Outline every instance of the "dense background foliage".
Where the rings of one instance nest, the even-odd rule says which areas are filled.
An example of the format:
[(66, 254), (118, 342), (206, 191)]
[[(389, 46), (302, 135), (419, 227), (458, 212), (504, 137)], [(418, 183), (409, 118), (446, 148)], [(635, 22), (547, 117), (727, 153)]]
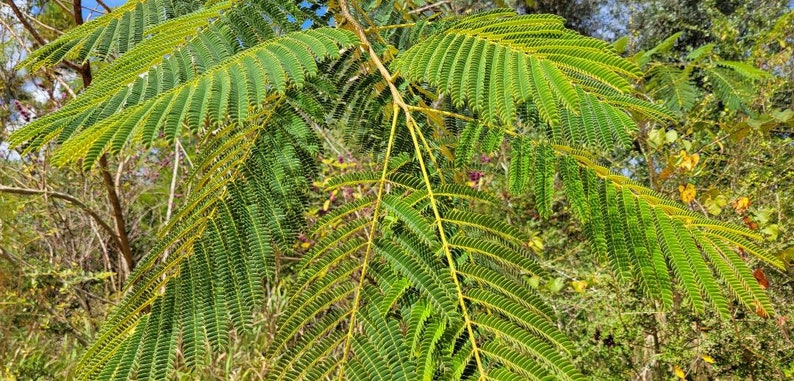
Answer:
[[(97, 166), (53, 166), (53, 161), (69, 161), (53, 155), (53, 144), (31, 153), (7, 144), (9, 135), (34, 119), (62, 108), (113, 60), (94, 60), (89, 65), (70, 62), (19, 70), (16, 65), (67, 30), (112, 9), (113, 4), (38, 0), (5, 2), (0, 9), (1, 79), (0, 92), (0, 297), (0, 377), (11, 379), (61, 379), (74, 375), (74, 366), (98, 331), (110, 307), (118, 303), (125, 278), (146, 253), (157, 249), (159, 228), (180, 217), (178, 209), (215, 180), (191, 177), (192, 168), (207, 165), (205, 154), (216, 148), (208, 137), (187, 134), (171, 143), (154, 139), (146, 152), (121, 146), (117, 155), (94, 157)], [(527, 13), (553, 13), (565, 17), (568, 28), (612, 41), (616, 51), (643, 70), (633, 85), (642, 96), (672, 110), (677, 120), (666, 123), (643, 118), (631, 146), (602, 152), (604, 163), (629, 178), (688, 205), (696, 213), (743, 226), (764, 236), (764, 248), (784, 262), (794, 261), (794, 239), (789, 222), (794, 215), (794, 144), (794, 15), (787, 1), (482, 1), (360, 2), (364, 12), (379, 24), (398, 24), (393, 21), (463, 14), (506, 6)], [(777, 314), (772, 318), (735, 304), (727, 321), (716, 311), (694, 312), (677, 295), (672, 309), (663, 313), (660, 304), (644, 296), (640, 280), (616, 280), (610, 265), (597, 259), (570, 204), (558, 193), (552, 201), (550, 219), (537, 213), (546, 207), (529, 192), (519, 195), (499, 191), (500, 201), (480, 212), (503, 217), (530, 237), (530, 248), (549, 272), (529, 277), (527, 282), (558, 314), (559, 327), (579, 350), (572, 356), (580, 372), (593, 379), (785, 379), (794, 377), (794, 344), (789, 337), (794, 309), (794, 274), (762, 264), (754, 256), (742, 253), (761, 287), (768, 291)], [(229, 133), (240, 141), (259, 142), (261, 166), (249, 165), (245, 171), (260, 172), (276, 161), (265, 148), (295, 144), (294, 157), (300, 168), (280, 167), (272, 175), (286, 195), (290, 189), (311, 189), (301, 200), (272, 210), (288, 211), (271, 219), (291, 224), (294, 216), (306, 216), (311, 223), (376, 191), (363, 186), (326, 191), (329, 180), (359, 170), (379, 171), (377, 154), (348, 145), (354, 136), (359, 146), (385, 148), (389, 120), (384, 121), (382, 135), (362, 135), (352, 127), (327, 133), (322, 141), (298, 140), (302, 117), (286, 105), (273, 115), (261, 114), (261, 122), (286, 126), (283, 133), (259, 134), (243, 127)], [(276, 323), (287, 309), (289, 283), (267, 282), (262, 306), (256, 306), (248, 334), (233, 332), (228, 349), (212, 355), (197, 377), (204, 379), (263, 379), (269, 370), (262, 357), (278, 338)], [(476, 189), (507, 189), (513, 185), (503, 169), (510, 167), (507, 144), (483, 153), (475, 165), (455, 175), (454, 180)], [(271, 270), (276, 274), (311, 253), (316, 242), (298, 223), (280, 243), (285, 249)], [(302, 20), (323, 26), (342, 17), (329, 14), (326, 5), (304, 2), (296, 6), (295, 31)], [(308, 109), (333, 84), (308, 81), (305, 89), (293, 95)], [(174, 14), (188, 13), (200, 3), (173, 2)], [(364, 118), (382, 104), (361, 102), (371, 108), (345, 118)], [(177, 377), (193, 378), (187, 363), (178, 362)], [(343, 90), (353, 95), (367, 81), (361, 79)], [(311, 171), (313, 179), (288, 176)], [(253, 191), (246, 185), (233, 188), (242, 194)], [(324, 112), (345, 113), (316, 107), (320, 121)], [(273, 183), (259, 185), (275, 193)], [(312, 206), (304, 210), (295, 205), (305, 202)], [(350, 68), (336, 70), (342, 78)]]

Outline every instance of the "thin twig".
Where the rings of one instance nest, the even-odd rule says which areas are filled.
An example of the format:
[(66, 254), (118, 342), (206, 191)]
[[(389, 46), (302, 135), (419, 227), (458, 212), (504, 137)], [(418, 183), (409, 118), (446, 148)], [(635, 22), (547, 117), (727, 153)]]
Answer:
[(192, 169), (194, 165), (190, 157), (185, 149), (181, 144), (179, 140), (178, 141), (177, 139), (176, 144), (182, 152), (186, 161), (186, 163), (190, 169)]
[(179, 140), (175, 137), (172, 177), (170, 184), (167, 206), (166, 218), (165, 219), (166, 223), (170, 221), (172, 213), (177, 179), (179, 168), (180, 153)]
[(429, 4), (419, 8), (412, 10), (407, 13), (412, 14), (420, 13), (425, 11), (451, 2), (451, 0), (442, 0), (440, 1), (435, 3)]
[[(13, 1), (7, 1), (6, 3), (12, 10), (19, 21), (28, 33), (30, 33), (33, 38), (33, 47), (37, 48), (46, 44), (46, 42), (37, 31), (27, 20), (20, 9), (16, 5)], [(81, 73), (85, 65), (81, 66), (67, 60), (63, 60), (62, 63), (68, 67)], [(4, 24), (11, 32), (13, 36), (14, 34), (11, 28), (4, 23)], [(26, 46), (25, 44), (20, 41), (20, 46)], [(82, 20), (82, 15), (80, 15), (80, 20)]]
[(97, 3), (105, 9), (107, 13), (111, 13), (112, 11), (112, 9), (102, 1), (100, 0), (96, 0)]
[(75, 197), (65, 193), (60, 192), (36, 189), (11, 187), (2, 185), (0, 185), (0, 193), (7, 193), (23, 195), (41, 195), (61, 199), (70, 203), (78, 207), (84, 211), (90, 216), (119, 243), (119, 238), (111, 227), (94, 211)]
[(23, 15), (28, 18), (32, 21), (40, 26), (57, 34), (60, 35), (64, 34), (64, 32), (60, 30), (46, 24), (42, 22), (28, 13), (26, 12), (22, 12)]
[[(91, 223), (90, 226), (93, 233), (99, 238), (98, 242), (100, 246), (102, 252), (104, 263), (104, 267), (106, 271), (112, 272), (112, 266), (109, 254), (108, 248), (98, 231), (94, 223)], [(115, 280), (116, 277), (114, 272), (111, 277), (111, 281), (110, 283), (112, 287), (114, 292), (118, 291)]]
[(368, 33), (387, 30), (394, 29), (404, 28), (408, 27), (412, 27), (416, 25), (416, 23), (405, 23), (401, 24), (397, 24), (381, 26), (376, 26), (370, 27), (365, 30)]
[[(20, 48), (24, 50), (26, 53), (30, 54), (30, 49), (24, 42), (21, 38), (13, 29), (10, 25), (6, 24), (4, 20), (0, 17), (0, 23), (7, 29), (10, 34), (17, 42)], [(69, 85), (58, 75), (54, 73), (44, 72), (54, 80), (62, 85), (65, 90), (72, 98), (76, 98), (76, 95)]]
[(72, 99), (77, 98), (76, 94), (71, 88), (59, 75), (55, 74), (51, 74), (51, 77), (56, 81), (62, 85), (62, 86)]
[(24, 264), (25, 264), (23, 260), (14, 256), (9, 252), (6, 250), (1, 246), (0, 247), (0, 257), (5, 258), (12, 266), (16, 267), (20, 267), (20, 262)]
[(29, 50), (27, 46), (22, 39), (15, 31), (10, 25), (6, 24), (4, 19), (0, 17), (0, 22), (6, 30), (8, 30), (9, 34), (17, 41), (18, 45), (24, 49), (29, 52)]
[(73, 11), (68, 7), (60, 0), (53, 0), (56, 4), (57, 5), (65, 11), (65, 12), (70, 13)]
[(15, 2), (12, 0), (5, 3), (11, 8), (13, 12), (16, 16), (18, 20), (33, 38), (36, 46), (42, 46), (46, 44), (46, 41), (42, 38), (38, 32), (27, 20), (23, 13), (18, 7)]

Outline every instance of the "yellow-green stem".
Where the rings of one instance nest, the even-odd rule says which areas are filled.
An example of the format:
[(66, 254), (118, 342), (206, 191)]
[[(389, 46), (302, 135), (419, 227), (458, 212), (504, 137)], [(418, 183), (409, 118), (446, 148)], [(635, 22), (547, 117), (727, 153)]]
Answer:
[(484, 371), (472, 325), (465, 302), (460, 283), (457, 277), (456, 266), (449, 247), (444, 230), (441, 216), (437, 206), (427, 170), (422, 155), (417, 136), (418, 127), (411, 118), (409, 111), (406, 110), (407, 125), (410, 132), (421, 170), (423, 175), (423, 179), (427, 190), (431, 208), (433, 212), (445, 256), (448, 263), (448, 267), (457, 292), (458, 302), (460, 306), (466, 328), (472, 344), (472, 348), (480, 375), (480, 380), (484, 379)]
[(356, 322), (356, 317), (360, 303), (360, 299), (364, 284), (377, 228), (377, 224), (388, 172), (388, 167), (395, 136), (399, 110), (397, 105), (393, 103), (393, 115), (390, 133), (378, 187), (367, 244), (364, 256), (360, 275), (352, 307), (348, 330), (345, 341), (342, 360), (341, 358), (338, 379), (343, 380), (345, 362), (349, 356), (351, 341)]
[[(342, 15), (350, 25), (354, 28), (363, 48), (367, 51), (372, 62), (388, 85), (392, 98), (393, 106), (402, 110), (406, 117), (406, 124), (411, 134), (427, 188), (442, 242), (458, 293), (458, 301), (462, 311), (476, 361), (480, 379), (484, 379), (484, 369), (470, 319), (463, 298), (461, 288), (456, 276), (454, 264), (444, 233), (442, 223), (431, 187), (428, 173), (422, 157), (417, 136), (417, 132), (413, 127), (410, 106), (405, 101), (394, 83), (393, 77), (371, 46), (364, 30), (354, 17), (350, 13), (346, 0), (339, 0), (339, 4)], [(348, 337), (343, 354), (343, 358), (340, 364), (339, 380), (341, 381), (343, 377), (344, 363), (349, 355), (350, 336)], [(350, 334), (352, 332), (355, 314), (351, 319)], [(393, 139), (395, 126), (393, 123), (393, 129), (389, 140)], [(356, 299), (354, 308), (358, 308)]]

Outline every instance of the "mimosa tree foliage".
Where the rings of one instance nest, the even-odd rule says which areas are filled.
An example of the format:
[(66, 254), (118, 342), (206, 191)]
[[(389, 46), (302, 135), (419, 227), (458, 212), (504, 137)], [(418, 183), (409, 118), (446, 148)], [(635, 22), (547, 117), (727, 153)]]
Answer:
[[(193, 190), (161, 233), (159, 244), (137, 264), (124, 293), (74, 373), (85, 379), (164, 379), (176, 365), (199, 367), (228, 344), (230, 331), (250, 331), (253, 311), (265, 302), (265, 282), (287, 286), (288, 305), (276, 324), (277, 332), (264, 356), (271, 379), (429, 380), (434, 379), (583, 379), (571, 360), (577, 349), (558, 328), (554, 307), (544, 302), (526, 280), (549, 270), (538, 263), (528, 232), (480, 206), (501, 202), (493, 190), (475, 190), (459, 179), (481, 154), (505, 147), (507, 192), (533, 195), (540, 216), (551, 216), (554, 192), (562, 191), (600, 259), (609, 265), (619, 282), (638, 281), (645, 294), (669, 309), (677, 292), (696, 313), (714, 309), (726, 320), (735, 301), (756, 313), (774, 315), (773, 307), (736, 250), (741, 249), (779, 268), (784, 265), (757, 245), (758, 235), (744, 228), (711, 220), (600, 164), (602, 152), (631, 149), (639, 120), (671, 125), (676, 116), (663, 107), (632, 95), (633, 81), (644, 75), (637, 65), (620, 57), (608, 43), (565, 29), (563, 19), (550, 15), (518, 15), (506, 9), (460, 17), (423, 19), (423, 12), (393, 12), (386, 2), (370, 16), (356, 2), (329, 2), (335, 27), (323, 26), (328, 21), (285, 1), (209, 1), (204, 4), (153, 0), (132, 0), (118, 10), (78, 27), (30, 55), (24, 66), (34, 68), (67, 60), (105, 64), (81, 95), (61, 109), (36, 120), (12, 136), (12, 143), (31, 151), (56, 143), (55, 162), (91, 170), (102, 155), (147, 150), (156, 140), (199, 139), (201, 150), (188, 181)], [(363, 196), (307, 224), (308, 188), (317, 174), (317, 159), (329, 134), (358, 155), (372, 154), (378, 170), (347, 173), (326, 182), (328, 191), (357, 187), (367, 190)], [(296, 255), (294, 242), (303, 231), (315, 244), (294, 263), (280, 258)], [(314, 19), (314, 27), (301, 28), (303, 19)]]

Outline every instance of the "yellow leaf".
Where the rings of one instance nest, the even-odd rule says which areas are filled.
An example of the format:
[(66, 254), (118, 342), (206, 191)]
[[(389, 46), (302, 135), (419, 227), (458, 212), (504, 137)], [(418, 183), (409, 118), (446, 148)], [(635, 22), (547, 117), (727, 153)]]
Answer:
[(301, 246), (302, 249), (306, 250), (310, 248), (311, 247), (311, 243), (309, 242), (302, 242), (300, 246)]
[(684, 372), (679, 366), (675, 366), (674, 369), (674, 373), (677, 378), (682, 379), (686, 379), (685, 373)]
[(322, 210), (324, 211), (328, 211), (330, 207), (331, 200), (329, 199), (324, 202)]
[(706, 198), (704, 202), (704, 205), (710, 214), (719, 215), (724, 207), (728, 204), (728, 198), (717, 191), (713, 189), (706, 194)]
[(679, 186), (679, 191), (681, 196), (681, 200), (685, 203), (688, 204), (694, 200), (696, 196), (697, 193), (695, 187), (691, 184), (687, 184), (686, 187), (682, 186)]
[(583, 293), (588, 284), (586, 281), (573, 281), (572, 280), (571, 285), (574, 290), (579, 293)]
[(701, 356), (704, 361), (710, 364), (714, 364), (715, 362), (715, 360), (710, 356), (705, 354)]
[(533, 236), (531, 240), (528, 243), (529, 246), (534, 249), (538, 251), (542, 251), (544, 248), (544, 246), (542, 238), (537, 236)]

